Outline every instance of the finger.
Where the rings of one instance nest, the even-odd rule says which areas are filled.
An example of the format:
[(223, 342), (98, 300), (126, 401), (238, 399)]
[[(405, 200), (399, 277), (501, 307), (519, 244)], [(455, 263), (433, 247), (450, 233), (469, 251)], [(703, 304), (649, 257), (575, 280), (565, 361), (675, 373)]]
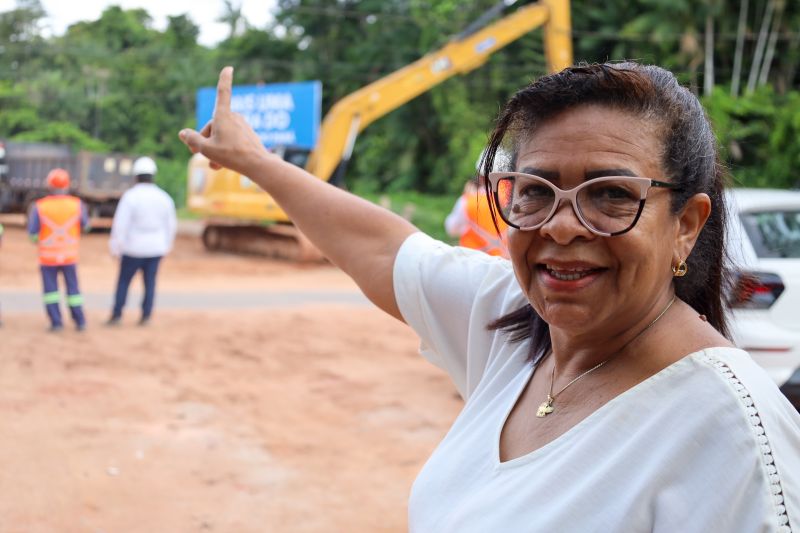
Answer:
[(230, 111), (233, 73), (233, 67), (229, 66), (225, 66), (220, 73), (217, 88), (217, 93), (215, 105), (214, 115), (216, 115), (218, 111)]
[(184, 129), (179, 132), (179, 139), (194, 153), (200, 152), (206, 139), (202, 134), (190, 129)]

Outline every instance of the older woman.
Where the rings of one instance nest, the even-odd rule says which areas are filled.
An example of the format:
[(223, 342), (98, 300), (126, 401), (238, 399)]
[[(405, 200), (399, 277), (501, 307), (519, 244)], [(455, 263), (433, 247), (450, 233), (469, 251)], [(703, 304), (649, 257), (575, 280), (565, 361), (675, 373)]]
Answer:
[[(281, 204), (293, 221), (385, 311), (411, 325), (422, 339), (422, 353), (450, 374), (466, 402), (462, 412), (415, 482), (409, 505), (410, 528), (415, 531), (735, 532), (790, 531), (800, 523), (800, 417), (745, 352), (735, 349), (727, 339), (722, 291), (725, 278), (723, 170), (717, 159), (713, 135), (698, 100), (663, 69), (628, 63), (573, 67), (530, 84), (509, 101), (491, 138), (484, 166), (493, 193), (495, 211), (508, 225), (511, 262), (434, 241), (397, 216), (322, 182), (267, 153), (241, 117), (230, 112), (231, 68), (221, 71), (215, 120), (201, 132), (185, 130), (179, 135), (191, 149), (253, 178)], [(513, 156), (507, 161), (494, 161), (501, 147)]]

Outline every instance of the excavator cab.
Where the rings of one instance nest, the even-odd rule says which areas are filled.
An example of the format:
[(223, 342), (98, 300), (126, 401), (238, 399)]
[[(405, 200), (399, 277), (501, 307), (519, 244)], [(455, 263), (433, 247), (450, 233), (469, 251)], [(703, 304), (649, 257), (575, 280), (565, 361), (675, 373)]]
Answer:
[(271, 150), (278, 155), (284, 160), (301, 168), (305, 168), (311, 152), (309, 149), (294, 147), (278, 146)]

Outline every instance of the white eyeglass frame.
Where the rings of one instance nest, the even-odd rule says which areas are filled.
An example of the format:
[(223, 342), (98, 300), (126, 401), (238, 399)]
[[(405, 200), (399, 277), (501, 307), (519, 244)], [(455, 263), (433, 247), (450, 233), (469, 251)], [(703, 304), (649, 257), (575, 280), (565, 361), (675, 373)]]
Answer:
[[(536, 175), (517, 172), (491, 172), (488, 177), (493, 194), (494, 206), (502, 219), (510, 226), (522, 231), (533, 231), (539, 229), (550, 220), (558, 209), (562, 200), (568, 201), (571, 205), (573, 211), (583, 226), (595, 235), (606, 237), (621, 235), (631, 230), (637, 223), (643, 210), (649, 189), (653, 187), (677, 190), (681, 187), (677, 184), (655, 180), (643, 177), (627, 176), (606, 176), (590, 179), (573, 188), (566, 190), (561, 189), (548, 180)], [(631, 224), (623, 230), (611, 233), (601, 231), (591, 226), (584, 218), (578, 206), (577, 195), (583, 188), (600, 182), (624, 180), (639, 187), (640, 194), (638, 211)], [(521, 227), (508, 220), (500, 207), (498, 182), (502, 179), (512, 177), (531, 179), (548, 187), (554, 192), (554, 198), (553, 205), (550, 211), (542, 221), (534, 226), (526, 227)]]

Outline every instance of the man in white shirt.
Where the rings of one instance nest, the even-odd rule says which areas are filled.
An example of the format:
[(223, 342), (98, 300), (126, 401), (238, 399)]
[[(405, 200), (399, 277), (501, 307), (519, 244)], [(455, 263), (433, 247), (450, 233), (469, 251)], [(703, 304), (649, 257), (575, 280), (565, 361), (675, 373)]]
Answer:
[(133, 171), (137, 183), (123, 195), (117, 207), (113, 221), (110, 242), (110, 249), (112, 256), (121, 258), (113, 310), (107, 324), (116, 325), (120, 322), (130, 282), (138, 270), (142, 271), (145, 290), (139, 324), (144, 326), (149, 322), (153, 307), (157, 272), (161, 258), (171, 250), (176, 232), (176, 214), (174, 202), (168, 194), (152, 182), (158, 168), (150, 157), (141, 157), (134, 162)]

